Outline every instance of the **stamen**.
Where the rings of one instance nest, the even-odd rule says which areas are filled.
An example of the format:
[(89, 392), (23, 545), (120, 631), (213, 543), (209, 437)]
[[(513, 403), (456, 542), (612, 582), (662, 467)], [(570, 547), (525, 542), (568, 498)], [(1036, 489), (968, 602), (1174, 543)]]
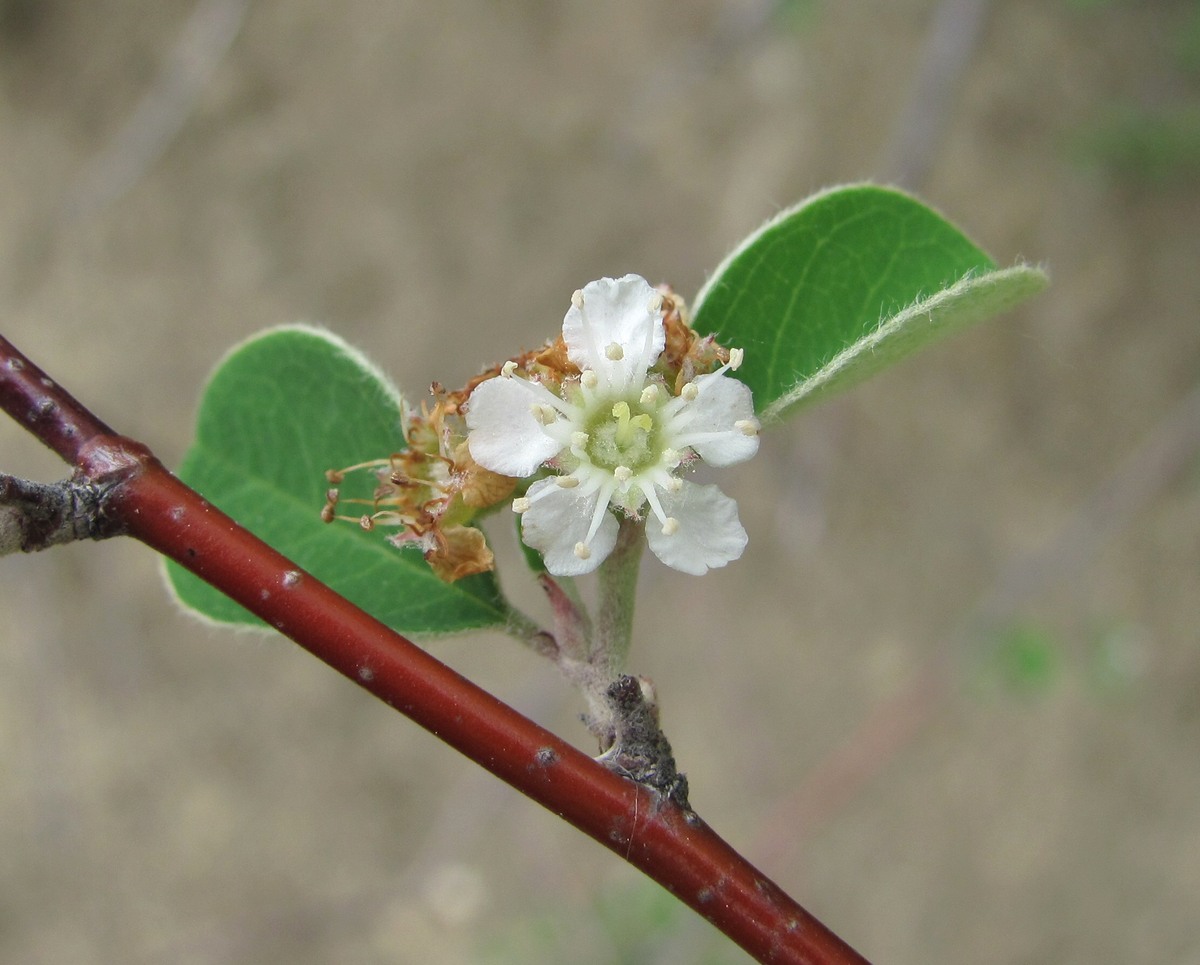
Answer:
[(675, 468), (682, 460), (682, 454), (679, 450), (672, 448), (666, 448), (662, 451), (661, 460), (671, 468)]
[(653, 406), (657, 403), (660, 390), (656, 382), (646, 386), (641, 393), (639, 402), (643, 405)]
[(744, 356), (744, 350), (741, 348), (730, 349), (729, 368), (735, 372), (742, 364)]
[(664, 521), (661, 532), (665, 536), (671, 536), (678, 532), (680, 525), (678, 519), (673, 517), (669, 517)]
[(573, 551), (575, 556), (582, 560), (586, 560), (590, 558), (591, 554), (590, 546), (583, 542), (576, 543)]
[(664, 488), (671, 493), (677, 493), (681, 491), (683, 487), (683, 479), (676, 477), (671, 477), (668, 482), (665, 483)]
[(606, 357), (613, 361), (621, 361), (624, 357), (624, 351), (621, 345), (616, 342), (612, 342), (606, 347), (605, 352)]
[(572, 304), (577, 310), (582, 310), (584, 302), (582, 290), (577, 290), (572, 293), (571, 300)]
[(523, 513), (529, 509), (531, 505), (531, 500), (527, 497), (520, 497), (513, 500), (512, 509), (514, 512), (519, 514)]
[(570, 440), (572, 449), (584, 449), (587, 445), (589, 441), (589, 434), (580, 430), (572, 433)]
[(680, 396), (689, 402), (694, 401), (697, 397), (699, 393), (699, 386), (694, 382), (689, 382), (684, 385), (680, 392)]
[(626, 483), (632, 478), (633, 474), (631, 467), (621, 466), (617, 466), (613, 471), (614, 478), (622, 484)]
[(512, 360), (508, 360), (503, 365), (501, 371), (501, 375), (506, 378), (512, 378), (517, 368), (517, 363)]
[(629, 420), (629, 425), (634, 428), (639, 428), (646, 432), (650, 432), (653, 428), (653, 420), (649, 414), (643, 413)]
[(580, 380), (582, 386), (587, 389), (594, 389), (598, 383), (598, 375), (593, 369), (586, 369), (581, 373)]
[(535, 403), (530, 404), (529, 410), (535, 421), (542, 425), (549, 425), (556, 421), (557, 413), (553, 407), (542, 403)]
[(736, 420), (733, 427), (738, 430), (746, 436), (758, 436), (760, 428), (757, 422), (753, 420)]
[(651, 298), (648, 306), (650, 313), (656, 313), (660, 312), (663, 306), (664, 300), (663, 296), (661, 292), (655, 292)]
[(566, 489), (572, 489), (577, 487), (580, 483), (579, 477), (570, 475), (555, 477), (556, 484), (561, 488)]

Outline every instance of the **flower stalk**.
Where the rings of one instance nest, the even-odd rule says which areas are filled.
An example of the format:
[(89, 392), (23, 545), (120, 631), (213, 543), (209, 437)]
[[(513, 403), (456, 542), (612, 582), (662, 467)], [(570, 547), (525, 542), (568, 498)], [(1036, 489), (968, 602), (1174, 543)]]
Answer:
[(628, 518), (619, 521), (618, 534), (614, 549), (598, 569), (599, 585), (599, 602), (596, 633), (591, 661), (596, 665), (603, 668), (610, 680), (615, 680), (625, 671), (627, 659), (631, 648), (637, 580), (645, 541), (643, 535), (645, 523)]

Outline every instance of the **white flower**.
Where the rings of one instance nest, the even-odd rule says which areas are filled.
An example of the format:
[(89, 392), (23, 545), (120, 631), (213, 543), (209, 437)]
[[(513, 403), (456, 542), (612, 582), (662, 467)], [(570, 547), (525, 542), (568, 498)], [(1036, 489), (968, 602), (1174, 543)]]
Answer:
[(515, 362), (506, 363), (501, 376), (481, 382), (471, 395), (466, 412), (470, 453), (482, 467), (509, 476), (528, 477), (547, 464), (562, 474), (536, 480), (512, 507), (522, 515), (522, 539), (543, 554), (548, 571), (563, 577), (592, 571), (613, 551), (619, 524), (610, 507), (637, 518), (652, 514), (646, 530), (649, 547), (667, 566), (696, 575), (739, 558), (748, 542), (734, 502), (713, 485), (700, 485), (679, 477), (680, 470), (699, 459), (716, 467), (745, 461), (757, 452), (759, 426), (748, 387), (725, 374), (741, 365), (742, 351), (731, 350), (729, 363), (684, 385), (676, 397), (651, 369), (665, 346), (661, 296), (643, 278), (631, 274), (619, 279), (601, 278), (574, 294), (562, 327), (569, 359), (581, 369), (581, 377), (563, 383), (560, 395), (538, 382), (517, 376)]

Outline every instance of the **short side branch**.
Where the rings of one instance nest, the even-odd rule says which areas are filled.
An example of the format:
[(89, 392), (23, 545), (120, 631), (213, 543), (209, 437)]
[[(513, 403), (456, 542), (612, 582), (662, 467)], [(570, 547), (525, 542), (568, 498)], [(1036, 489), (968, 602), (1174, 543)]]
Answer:
[(102, 513), (103, 488), (89, 481), (66, 480), (51, 484), (30, 481), (0, 473), (0, 556), (21, 552), (33, 552), (82, 539), (103, 539), (122, 534), (124, 530), (120, 524)]

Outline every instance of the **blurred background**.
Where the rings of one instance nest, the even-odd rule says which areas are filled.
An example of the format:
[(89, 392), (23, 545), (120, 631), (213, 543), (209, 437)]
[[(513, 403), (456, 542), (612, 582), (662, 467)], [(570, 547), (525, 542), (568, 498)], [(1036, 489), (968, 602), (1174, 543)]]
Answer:
[[(879, 962), (1200, 962), (1200, 176), (1200, 4), (1178, 0), (898, 0), (848, 4), (826, 0), (315, 2), (271, 0), (0, 0), (0, 331), (111, 424), (178, 464), (205, 376), (227, 348), (261, 328), (300, 319), (325, 323), (368, 353), (414, 397), (554, 335), (575, 287), (632, 270), (692, 296), (729, 247), (779, 209), (831, 184), (869, 178), (915, 189), (1005, 264), (1021, 258), (1049, 265), (1053, 287), (1017, 313), (943, 344), (765, 436), (761, 456), (723, 479), (752, 537), (745, 559), (698, 582), (647, 560), (632, 665), (660, 688), (666, 728), (704, 818), (862, 953)], [(157, 559), (138, 544), (111, 541), (0, 561), (0, 959), (7, 962), (732, 963), (745, 956), (614, 857), (482, 772), (282, 639), (204, 628), (176, 611), (161, 589)], [(434, 653), (588, 751), (577, 698), (549, 667), (498, 634), (434, 642)], [(65, 475), (57, 460), (7, 420), (0, 422), (0, 469), (48, 481)], [(506, 585), (530, 611), (544, 611), (513, 556)]]

